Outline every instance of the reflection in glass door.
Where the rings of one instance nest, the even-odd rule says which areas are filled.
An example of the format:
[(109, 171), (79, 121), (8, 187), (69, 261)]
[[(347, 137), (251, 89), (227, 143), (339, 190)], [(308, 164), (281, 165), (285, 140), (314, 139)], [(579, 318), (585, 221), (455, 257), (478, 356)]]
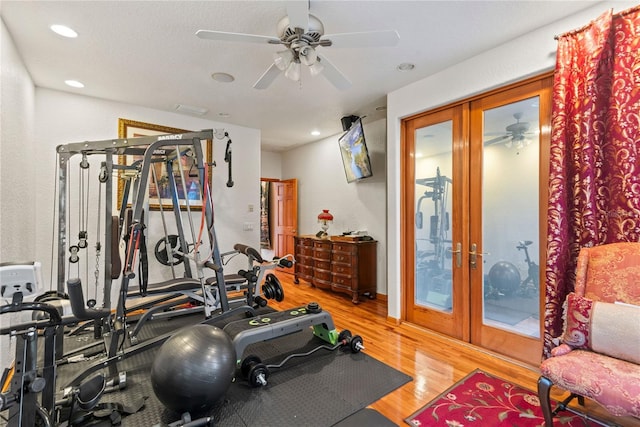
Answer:
[(450, 313), (452, 309), (452, 285), (450, 216), (452, 210), (450, 194), (452, 182), (451, 176), (452, 170), (452, 121), (447, 121), (416, 130), (415, 181), (416, 198), (415, 219), (416, 230), (415, 235), (416, 248), (415, 299), (416, 304)]
[(539, 96), (526, 99), (483, 111), (485, 142), (484, 140), (482, 175), (482, 237), (484, 254), (479, 268), (483, 269), (483, 324), (537, 338), (540, 336), (539, 295), (539, 214), (539, 130)]
[(460, 216), (462, 210), (461, 195), (465, 186), (460, 174), (464, 168), (463, 153), (463, 130), (461, 117), (464, 109), (460, 106), (440, 111), (408, 121), (406, 128), (411, 154), (405, 157), (411, 162), (407, 164), (405, 204), (409, 221), (404, 222), (407, 226), (406, 262), (407, 282), (412, 284), (406, 295), (407, 320), (460, 339), (469, 339), (468, 307), (469, 293), (463, 282), (468, 282), (468, 274), (463, 266), (462, 236), (466, 228)]

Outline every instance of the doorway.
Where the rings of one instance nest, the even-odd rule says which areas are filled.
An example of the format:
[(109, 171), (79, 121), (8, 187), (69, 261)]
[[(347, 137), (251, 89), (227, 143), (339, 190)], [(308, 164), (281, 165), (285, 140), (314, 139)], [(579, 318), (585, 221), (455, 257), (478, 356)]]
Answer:
[[(261, 178), (261, 251), (264, 258), (282, 257), (289, 254), (293, 255), (295, 247), (294, 238), (297, 233), (297, 179), (282, 180)], [(283, 270), (293, 273), (293, 268)]]
[(541, 207), (546, 206), (547, 166), (550, 121), (551, 77), (543, 77), (487, 94), (481, 97), (404, 120), (402, 125), (403, 139), (403, 231), (405, 243), (402, 248), (403, 274), (404, 318), (408, 321), (532, 364), (538, 364), (541, 357), (542, 303), (540, 271), (544, 271), (543, 238), (546, 233)]

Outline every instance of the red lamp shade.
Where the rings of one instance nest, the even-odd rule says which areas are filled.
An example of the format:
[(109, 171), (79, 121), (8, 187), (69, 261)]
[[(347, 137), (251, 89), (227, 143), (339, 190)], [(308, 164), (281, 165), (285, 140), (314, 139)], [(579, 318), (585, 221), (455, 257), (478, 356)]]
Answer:
[(333, 221), (334, 217), (333, 216), (329, 211), (328, 209), (323, 209), (323, 210), (318, 216), (318, 222), (329, 221)]

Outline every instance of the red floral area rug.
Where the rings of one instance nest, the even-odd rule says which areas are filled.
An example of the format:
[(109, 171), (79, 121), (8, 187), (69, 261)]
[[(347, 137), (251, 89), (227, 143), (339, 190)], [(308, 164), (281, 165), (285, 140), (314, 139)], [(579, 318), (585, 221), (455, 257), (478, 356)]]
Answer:
[[(494, 376), (480, 370), (475, 370), (404, 421), (412, 426), (440, 426), (451, 427), (476, 426), (488, 427), (495, 426), (528, 427), (544, 427), (544, 421), (538, 397), (536, 393)], [(568, 427), (587, 427), (602, 425), (588, 420), (579, 415), (564, 411), (554, 418), (554, 425)]]

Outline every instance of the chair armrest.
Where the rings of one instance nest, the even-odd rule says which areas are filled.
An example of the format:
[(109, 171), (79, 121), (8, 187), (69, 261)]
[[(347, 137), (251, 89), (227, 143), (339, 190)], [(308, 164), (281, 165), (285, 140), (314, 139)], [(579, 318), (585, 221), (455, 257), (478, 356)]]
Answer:
[(574, 349), (568, 345), (563, 343), (556, 347), (551, 350), (551, 353), (552, 357), (561, 356), (565, 355), (572, 351)]

